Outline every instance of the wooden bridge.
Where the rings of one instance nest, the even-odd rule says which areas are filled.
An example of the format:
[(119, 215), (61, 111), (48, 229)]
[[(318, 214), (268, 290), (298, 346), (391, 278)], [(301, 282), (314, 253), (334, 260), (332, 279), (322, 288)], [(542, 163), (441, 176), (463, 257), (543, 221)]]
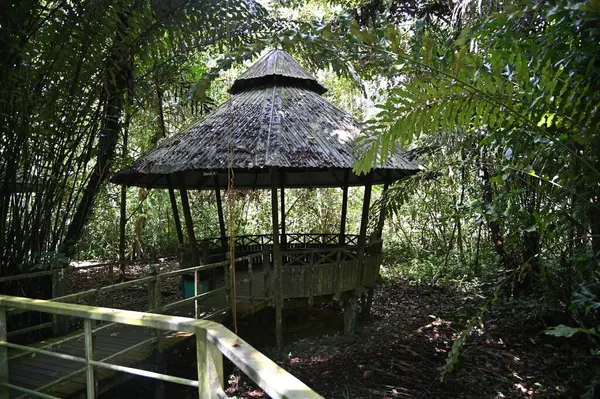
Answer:
[[(120, 383), (123, 373), (143, 376), (185, 385), (198, 386), (202, 392), (201, 382), (169, 376), (162, 372), (162, 353), (190, 338), (204, 326), (199, 320), (220, 331), (226, 330), (214, 321), (224, 321), (235, 310), (237, 318), (252, 314), (273, 304), (273, 256), (267, 236), (243, 236), (237, 240), (234, 275), (223, 249), (215, 239), (202, 242), (205, 265), (169, 270), (159, 264), (147, 265), (144, 275), (128, 281), (64, 295), (65, 269), (59, 269), (1, 278), (3, 284), (22, 279), (52, 276), (54, 296), (52, 301), (0, 296), (0, 343), (0, 386), (6, 387), (5, 396), (67, 397), (87, 392), (88, 398), (97, 395)], [(293, 235), (281, 252), (283, 298), (304, 298), (311, 302), (314, 297), (326, 297), (350, 291), (374, 281), (378, 273), (380, 242), (370, 244), (371, 255), (360, 258), (352, 237), (346, 238), (350, 245), (339, 246), (339, 235), (322, 235)], [(99, 307), (107, 295), (115, 295), (126, 290), (145, 293), (147, 303), (143, 309), (120, 309)], [(53, 318), (18, 329), (6, 330), (7, 322), (27, 312), (51, 313)], [(193, 274), (193, 295), (187, 298), (171, 295), (163, 289), (168, 283)], [(54, 338), (26, 346), (17, 337), (50, 328), (54, 329)], [(256, 377), (257, 371), (245, 369), (232, 360), (270, 395), (276, 397), (296, 397), (288, 392), (269, 392), (270, 386), (265, 387), (259, 383), (265, 376)], [(81, 267), (68, 272), (82, 272), (90, 268), (113, 267), (107, 264)], [(264, 363), (268, 359), (244, 343), (248, 349)], [(301, 397), (319, 396), (303, 387)], [(158, 327), (146, 320), (161, 320)], [(360, 267), (360, 259), (371, 260)], [(222, 353), (231, 359), (228, 352), (220, 347)], [(270, 370), (277, 366), (268, 360)], [(205, 284), (211, 288), (202, 292)], [(270, 377), (267, 385), (274, 383)], [(208, 345), (204, 340), (199, 345)]]
[[(0, 351), (0, 366), (8, 363), (8, 383), (11, 389), (11, 397), (33, 394), (40, 397), (68, 397), (86, 390), (86, 377), (81, 362), (86, 356), (86, 327), (89, 320), (89, 334), (93, 336), (95, 358), (116, 366), (99, 370), (95, 376), (95, 394), (101, 393), (120, 381), (114, 378), (119, 371), (128, 371), (114, 367), (128, 367), (138, 365), (156, 367), (154, 360), (167, 350), (193, 335), (182, 331), (179, 327), (159, 332), (144, 323), (92, 323), (99, 299), (104, 295), (131, 289), (138, 290), (145, 285), (147, 294), (147, 305), (140, 317), (145, 320), (150, 314), (161, 313), (169, 320), (174, 316), (190, 316), (196, 319), (223, 321), (229, 313), (231, 306), (231, 276), (227, 275), (229, 260), (212, 264), (185, 268), (179, 270), (161, 271), (161, 265), (148, 265), (146, 276), (123, 282), (81, 292), (56, 297), (51, 301), (43, 301), (47, 306), (42, 310), (0, 303), (0, 309), (5, 312), (4, 319), (0, 319), (6, 337), (0, 339), (9, 349), (5, 352), (4, 364)], [(236, 306), (239, 317), (257, 312), (268, 304), (265, 294), (264, 272), (260, 270), (255, 272), (251, 267), (238, 273)], [(194, 275), (194, 296), (165, 303), (161, 283), (190, 273)], [(6, 329), (6, 318), (33, 311), (52, 313), (54, 320), (12, 331)], [(58, 337), (28, 346), (6, 343), (7, 339), (52, 327)], [(0, 282), (5, 283), (12, 281), (51, 275), (53, 279), (53, 290), (58, 291), (65, 283), (64, 270), (60, 269), (2, 278)], [(68, 302), (83, 302), (89, 305), (82, 308), (87, 312), (83, 322), (84, 330), (78, 329), (61, 336), (71, 326), (81, 325), (81, 320), (73, 320), (75, 315), (60, 313), (61, 307)], [(215, 271), (214, 289), (200, 293), (199, 272)], [(84, 266), (79, 272), (88, 268), (112, 267), (112, 264)], [(112, 308), (112, 313), (126, 314), (127, 310)], [(238, 258), (237, 262), (251, 261), (253, 256)], [(42, 301), (30, 299), (26, 304), (38, 304)], [(3, 297), (14, 301), (26, 298)]]
[[(0, 397), (5, 398), (30, 395), (45, 398), (64, 397), (83, 389), (88, 398), (97, 397), (99, 390), (99, 382), (114, 373), (121, 372), (173, 383), (196, 387), (200, 398), (226, 397), (223, 388), (223, 355), (227, 357), (269, 395), (276, 398), (319, 398), (320, 396), (222, 325), (211, 321), (106, 308), (94, 307), (18, 297), (0, 296), (0, 379)], [(8, 309), (43, 312), (55, 315), (82, 318), (84, 323), (84, 331), (81, 343), (83, 349), (67, 344), (60, 350), (15, 344), (7, 341), (6, 314)], [(154, 344), (155, 355), (160, 355), (168, 338), (178, 339), (172, 333), (165, 335), (165, 331), (178, 331), (178, 335), (185, 334), (195, 336), (198, 378), (192, 380), (145, 369), (121, 365), (116, 359), (117, 355), (125, 352), (117, 346), (127, 346), (128, 351), (141, 348), (145, 344)], [(34, 372), (27, 367), (18, 368), (33, 356), (41, 364), (53, 363), (53, 367), (44, 367), (37, 370), (54, 370), (54, 375), (42, 374), (55, 381), (40, 388), (28, 380), (27, 375), (34, 379)], [(122, 331), (127, 331), (128, 338), (110, 348), (105, 343), (119, 341), (115, 339), (98, 339), (103, 335), (93, 326), (94, 322), (110, 323), (103, 325), (123, 325)], [(134, 332), (142, 328), (148, 328), (153, 336), (144, 335), (140, 337)], [(79, 369), (73, 371), (65, 365), (68, 362), (79, 364)], [(18, 370), (24, 370), (26, 374), (19, 377)], [(10, 351), (21, 351), (19, 355), (12, 355)], [(73, 338), (69, 341), (77, 341), (81, 338)], [(120, 362), (129, 362), (122, 358)], [(68, 353), (67, 347), (73, 351)]]

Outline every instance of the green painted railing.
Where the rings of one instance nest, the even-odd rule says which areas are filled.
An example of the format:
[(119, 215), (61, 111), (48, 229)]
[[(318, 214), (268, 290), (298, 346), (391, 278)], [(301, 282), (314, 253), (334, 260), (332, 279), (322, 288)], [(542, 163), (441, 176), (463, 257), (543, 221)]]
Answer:
[[(72, 304), (52, 301), (0, 295), (0, 399), (8, 399), (11, 389), (42, 398), (56, 398), (48, 394), (21, 387), (10, 383), (8, 349), (11, 348), (34, 354), (46, 355), (69, 361), (81, 363), (86, 374), (87, 398), (97, 397), (97, 381), (94, 374), (97, 369), (105, 369), (198, 388), (198, 398), (225, 397), (223, 381), (223, 355), (230, 360), (272, 398), (318, 398), (322, 397), (221, 324), (211, 321), (115, 309)], [(156, 329), (157, 337), (162, 336), (162, 331), (179, 331), (195, 334), (197, 350), (197, 379), (193, 380), (145, 370), (113, 364), (95, 359), (94, 335), (93, 320)], [(8, 342), (6, 315), (9, 308), (80, 318), (84, 320), (85, 358)]]

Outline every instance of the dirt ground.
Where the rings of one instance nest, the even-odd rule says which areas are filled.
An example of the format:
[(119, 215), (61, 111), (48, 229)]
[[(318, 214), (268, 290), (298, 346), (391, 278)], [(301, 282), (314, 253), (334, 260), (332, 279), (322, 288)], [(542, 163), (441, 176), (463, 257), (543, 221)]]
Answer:
[[(600, 363), (590, 352), (591, 344), (583, 339), (553, 337), (540, 333), (549, 325), (536, 312), (535, 300), (504, 301), (486, 314), (482, 327), (477, 327), (466, 345), (459, 369), (441, 381), (440, 374), (452, 344), (469, 319), (485, 302), (485, 297), (477, 293), (447, 288), (418, 288), (400, 280), (393, 280), (382, 284), (376, 292), (372, 313), (373, 319), (362, 326), (354, 342), (348, 342), (338, 335), (327, 335), (296, 340), (285, 347), (286, 359), (279, 364), (326, 398), (516, 398), (543, 397), (580, 397), (600, 367)], [(261, 397), (263, 393), (245, 382), (246, 378), (236, 374), (232, 379), (228, 393), (247, 398)]]
[[(279, 364), (326, 398), (519, 398), (542, 397), (579, 397), (600, 369), (600, 361), (589, 350), (595, 346), (584, 338), (558, 338), (543, 334), (544, 329), (563, 321), (539, 311), (538, 298), (522, 298), (502, 301), (486, 313), (482, 325), (474, 330), (466, 344), (457, 370), (441, 381), (440, 376), (453, 342), (464, 328), (468, 319), (486, 302), (486, 295), (475, 289), (459, 289), (455, 287), (418, 287), (400, 279), (391, 279), (381, 284), (375, 292), (371, 319), (360, 324), (354, 341), (341, 336), (342, 322), (341, 313), (333, 306), (318, 308), (301, 317), (287, 311), (285, 331), (285, 357)], [(267, 314), (258, 324), (249, 320), (240, 321), (240, 335), (262, 352), (275, 359), (273, 321)], [(167, 355), (167, 373), (189, 378), (195, 378), (195, 349), (189, 345)], [(265, 394), (237, 370), (226, 366), (229, 397), (262, 398)], [(152, 383), (143, 379), (135, 379), (102, 396), (107, 397), (153, 397)], [(194, 389), (179, 386), (166, 386), (168, 397), (196, 397)], [(103, 276), (85, 276), (90, 286), (97, 284)], [(81, 288), (84, 278), (81, 273), (76, 284)], [(172, 290), (177, 292), (174, 280)]]
[[(66, 295), (107, 286), (111, 284), (138, 279), (149, 275), (149, 268), (148, 263), (131, 264), (126, 266), (124, 275), (122, 276), (118, 265), (113, 266), (112, 282), (108, 267), (96, 267), (90, 268), (80, 267), (94, 263), (90, 262), (78, 262), (72, 264), (72, 268), (66, 273)], [(97, 306), (102, 306), (141, 311), (146, 310), (148, 305), (147, 290), (147, 285), (143, 283), (136, 286), (92, 298)], [(181, 299), (181, 277), (162, 279), (161, 286), (165, 303)], [(180, 268), (179, 260), (173, 256), (159, 259), (160, 271), (164, 272), (176, 270)], [(87, 305), (89, 298), (75, 302)]]

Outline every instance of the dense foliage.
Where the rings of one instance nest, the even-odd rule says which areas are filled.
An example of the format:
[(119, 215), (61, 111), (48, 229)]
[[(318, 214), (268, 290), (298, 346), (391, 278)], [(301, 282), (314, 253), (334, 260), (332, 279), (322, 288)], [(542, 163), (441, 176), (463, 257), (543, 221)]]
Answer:
[[(288, 50), (330, 88), (328, 99), (365, 121), (368, 133), (362, 140), (356, 171), (366, 171), (398, 148), (405, 148), (424, 165), (424, 172), (393, 186), (385, 199), (374, 202), (374, 214), (383, 203), (387, 206), (386, 267), (420, 285), (468, 281), (490, 288), (490, 303), (471, 319), (450, 356), (445, 372), (455, 370), (462, 345), (493, 302), (512, 296), (537, 298), (532, 314), (555, 310), (571, 317), (548, 333), (558, 336), (597, 335), (600, 282), (597, 266), (600, 253), (600, 61), (597, 56), (600, 39), (600, 1), (581, 2), (536, 0), (519, 2), (427, 0), (421, 1), (275, 1), (262, 4), (243, 0), (211, 1), (196, 0), (63, 2), (31, 0), (11, 3), (0, 16), (0, 228), (0, 275), (56, 266), (70, 258), (147, 258), (179, 250), (167, 192), (118, 188), (106, 182), (111, 174), (226, 99), (226, 90), (237, 74), (263, 51), (276, 46)], [(335, 232), (339, 227), (340, 189), (288, 190), (288, 231)], [(270, 228), (269, 193), (238, 191), (227, 194), (236, 234), (267, 232)], [(214, 192), (192, 192), (193, 213), (199, 238), (218, 235), (218, 223)], [(361, 190), (351, 190), (349, 230), (358, 230)]]

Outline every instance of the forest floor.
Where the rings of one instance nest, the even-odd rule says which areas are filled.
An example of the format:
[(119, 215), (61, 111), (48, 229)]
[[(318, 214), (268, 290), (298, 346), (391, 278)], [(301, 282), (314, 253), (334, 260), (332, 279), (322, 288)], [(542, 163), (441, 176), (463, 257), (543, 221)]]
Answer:
[[(401, 279), (391, 279), (380, 285), (375, 294), (372, 312), (372, 320), (364, 325), (353, 342), (331, 335), (296, 340), (285, 348), (286, 360), (279, 364), (326, 398), (428, 398), (432, 397), (475, 398), (577, 397), (584, 392), (600, 366), (600, 362), (590, 352), (591, 344), (582, 340), (553, 337), (543, 334), (550, 320), (539, 316), (539, 300), (528, 298), (507, 301), (495, 306), (485, 315), (482, 327), (476, 327), (467, 342), (458, 369), (441, 381), (440, 376), (453, 342), (464, 328), (468, 319), (479, 311), (487, 299), (474, 288), (469, 290), (450, 287), (425, 288), (414, 286)], [(244, 377), (233, 377), (228, 393), (247, 398), (262, 397), (260, 392), (244, 381)]]
[[(94, 264), (94, 262), (73, 262), (72, 267), (66, 274), (66, 295), (99, 288), (125, 281), (135, 280), (149, 275), (148, 262), (130, 264), (126, 266), (124, 275), (122, 275), (118, 265), (114, 265), (112, 281), (108, 266), (94, 267), (85, 267)], [(146, 311), (148, 304), (146, 283), (138, 286), (116, 291), (101, 295), (95, 298), (97, 306), (104, 306), (139, 311)], [(180, 286), (181, 277), (163, 278), (161, 285), (164, 303), (169, 303), (182, 298)], [(174, 257), (160, 258), (160, 272), (174, 271), (180, 268), (179, 260)], [(87, 304), (87, 300), (83, 299), (74, 303)]]
[[(582, 338), (559, 338), (542, 334), (546, 328), (560, 323), (569, 324), (558, 312), (541, 311), (539, 297), (501, 300), (485, 314), (482, 325), (476, 327), (467, 341), (456, 371), (441, 381), (440, 376), (453, 343), (468, 321), (486, 302), (488, 294), (474, 286), (468, 288), (449, 285), (432, 287), (418, 286), (398, 277), (391, 277), (378, 286), (375, 293), (370, 320), (360, 325), (354, 340), (339, 335), (343, 324), (340, 310), (329, 306), (314, 309), (301, 325), (286, 322), (285, 357), (279, 364), (326, 398), (517, 398), (540, 397), (579, 397), (600, 367), (600, 361), (589, 351), (594, 345)], [(275, 358), (272, 322), (261, 326), (243, 319), (240, 323), (240, 335), (268, 356)], [(167, 372), (191, 379), (195, 376), (195, 349), (189, 345), (167, 356)], [(236, 369), (227, 380), (229, 397), (262, 398), (267, 396)], [(135, 379), (107, 393), (105, 397), (153, 397), (152, 385), (143, 380)], [(77, 286), (91, 288), (106, 278), (99, 273), (78, 276)], [(180, 386), (167, 386), (167, 396), (196, 397), (194, 389)], [(144, 271), (129, 269), (129, 279)], [(166, 268), (177, 268), (175, 261)], [(171, 291), (177, 292), (176, 281)]]

